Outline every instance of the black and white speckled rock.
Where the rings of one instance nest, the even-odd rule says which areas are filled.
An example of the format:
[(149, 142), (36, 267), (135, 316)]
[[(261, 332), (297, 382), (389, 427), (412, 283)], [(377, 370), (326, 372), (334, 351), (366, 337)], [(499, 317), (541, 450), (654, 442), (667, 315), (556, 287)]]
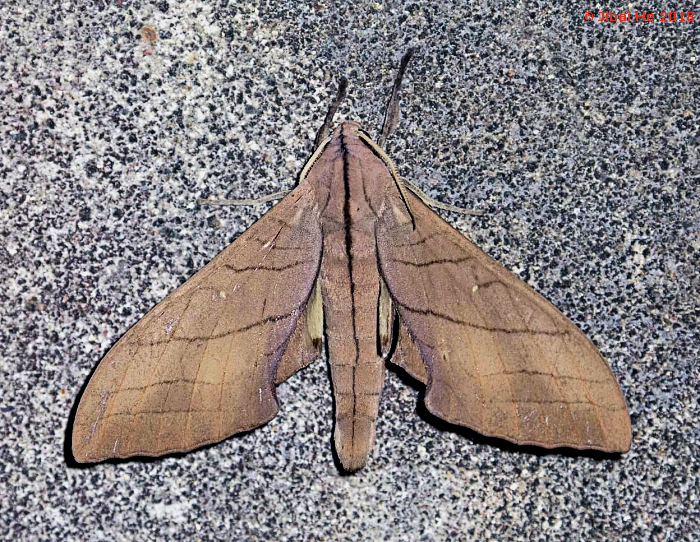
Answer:
[[(700, 339), (700, 251), (698, 22), (583, 22), (581, 8), (568, 4), (388, 2), (269, 2), (241, 4), (227, 0), (147, 3), (103, 0), (64, 2), (33, 0), (4, 9), (0, 24), (0, 266), (0, 381), (3, 392), (0, 421), (0, 522), (3, 538), (33, 540), (387, 540), (695, 540), (700, 530), (698, 363)], [(352, 87), (339, 117), (358, 119), (376, 134), (398, 60), (409, 44), (420, 48), (405, 84), (401, 126), (387, 147), (402, 173), (442, 201), (488, 211), (486, 218), (446, 216), (451, 222), (549, 298), (588, 333), (608, 357), (629, 401), (635, 433), (631, 452), (616, 461), (587, 455), (533, 453), (434, 425), (417, 405), (419, 391), (401, 375), (390, 371), (382, 401), (376, 448), (368, 468), (352, 476), (340, 476), (331, 455), (331, 393), (323, 361), (300, 373), (279, 389), (283, 410), (270, 425), (185, 456), (78, 467), (69, 459), (66, 428), (76, 395), (100, 357), (146, 311), (226, 246), (269, 207), (200, 208), (199, 197), (253, 197), (293, 186), (341, 74), (348, 76)], [(152, 45), (140, 36), (145, 23), (156, 29), (160, 38)], [(655, 3), (637, 9), (673, 8)]]

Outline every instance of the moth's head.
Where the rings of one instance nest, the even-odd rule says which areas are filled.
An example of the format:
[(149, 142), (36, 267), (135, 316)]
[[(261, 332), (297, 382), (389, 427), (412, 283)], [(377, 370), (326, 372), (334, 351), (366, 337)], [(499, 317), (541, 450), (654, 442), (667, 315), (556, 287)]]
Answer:
[(332, 131), (331, 136), (336, 136), (341, 134), (346, 135), (356, 135), (361, 128), (360, 122), (352, 121), (344, 121), (337, 125)]

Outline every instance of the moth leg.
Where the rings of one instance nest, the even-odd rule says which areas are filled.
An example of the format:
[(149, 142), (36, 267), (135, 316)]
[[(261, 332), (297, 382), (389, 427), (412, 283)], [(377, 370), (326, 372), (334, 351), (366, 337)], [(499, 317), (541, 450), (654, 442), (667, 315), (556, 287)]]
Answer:
[(324, 120), (323, 124), (317, 133), (314, 143), (314, 149), (318, 148), (320, 144), (327, 136), (333, 121), (333, 118), (338, 108), (345, 98), (347, 89), (348, 81), (343, 75), (340, 80), (337, 94), (335, 99), (331, 104)]
[(281, 199), (291, 191), (286, 190), (273, 193), (259, 198), (247, 199), (237, 199), (233, 200), (225, 199), (218, 200), (212, 199), (199, 199), (197, 203), (204, 205), (231, 205), (236, 206), (255, 205)]
[(409, 62), (415, 50), (411, 48), (406, 52), (401, 61), (399, 70), (395, 79), (387, 108), (385, 113), (385, 117), (381, 132), (377, 142), (379, 146), (383, 148), (387, 139), (395, 129), (400, 119), (399, 100), (399, 93), (403, 77)]

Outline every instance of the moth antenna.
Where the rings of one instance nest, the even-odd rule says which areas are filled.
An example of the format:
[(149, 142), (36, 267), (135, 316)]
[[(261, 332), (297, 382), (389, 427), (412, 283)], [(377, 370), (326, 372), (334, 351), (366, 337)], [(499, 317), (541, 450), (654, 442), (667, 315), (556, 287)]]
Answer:
[(347, 92), (348, 81), (346, 77), (341, 76), (338, 91), (336, 97), (330, 106), (327, 113), (323, 124), (317, 133), (314, 143), (314, 149), (317, 149), (319, 145), (325, 138), (329, 131), (333, 121), (333, 118), (340, 104), (345, 100)]
[(410, 48), (404, 55), (401, 61), (398, 73), (397, 73), (385, 114), (385, 117), (380, 136), (377, 142), (380, 147), (384, 147), (387, 139), (393, 132), (397, 126), (400, 119), (399, 98), (399, 93), (403, 77), (409, 62), (416, 49)]

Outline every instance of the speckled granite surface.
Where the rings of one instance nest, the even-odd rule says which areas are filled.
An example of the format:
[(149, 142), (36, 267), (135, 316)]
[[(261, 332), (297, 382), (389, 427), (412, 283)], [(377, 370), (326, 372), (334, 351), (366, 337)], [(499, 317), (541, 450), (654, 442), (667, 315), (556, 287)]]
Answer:
[[(696, 540), (700, 531), (698, 363), (700, 271), (698, 22), (584, 22), (580, 6), (502, 2), (442, 5), (426, 1), (342, 3), (194, 1), (42, 2), (4, 3), (0, 20), (0, 267), (0, 390), (0, 537), (15, 540), (507, 540)], [(210, 259), (270, 207), (204, 208), (195, 204), (198, 197), (253, 197), (292, 186), (306, 158), (340, 74), (350, 77), (350, 95), (339, 117), (358, 119), (375, 134), (399, 58), (410, 44), (420, 49), (404, 86), (403, 121), (387, 148), (403, 174), (440, 200), (489, 212), (483, 219), (444, 213), (448, 220), (550, 299), (599, 345), (621, 383), (633, 417), (633, 449), (620, 459), (573, 453), (534, 453), (433, 425), (416, 407), (420, 391), (390, 371), (382, 399), (377, 441), (369, 467), (353, 476), (340, 476), (331, 456), (331, 393), (323, 360), (279, 388), (282, 410), (275, 420), (256, 431), (183, 456), (78, 467), (70, 455), (66, 430), (79, 390), (97, 361), (141, 315)], [(150, 44), (140, 31), (145, 24), (157, 29), (158, 40)], [(638, 5), (657, 13), (668, 5)], [(588, 7), (596, 13), (615, 6)]]

